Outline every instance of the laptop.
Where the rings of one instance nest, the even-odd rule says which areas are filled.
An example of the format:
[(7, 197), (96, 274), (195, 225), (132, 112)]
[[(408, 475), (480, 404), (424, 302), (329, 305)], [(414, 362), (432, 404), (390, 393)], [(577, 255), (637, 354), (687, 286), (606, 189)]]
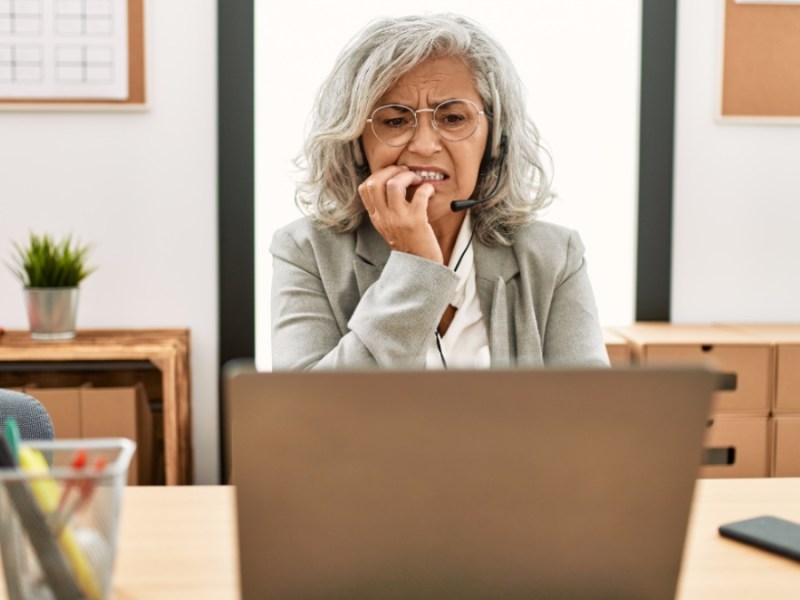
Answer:
[(242, 591), (244, 599), (279, 598), (545, 598), (674, 599), (708, 413), (717, 376), (701, 368), (576, 370), (301, 372), (255, 373), (232, 369), (225, 373), (232, 475), (236, 489)]

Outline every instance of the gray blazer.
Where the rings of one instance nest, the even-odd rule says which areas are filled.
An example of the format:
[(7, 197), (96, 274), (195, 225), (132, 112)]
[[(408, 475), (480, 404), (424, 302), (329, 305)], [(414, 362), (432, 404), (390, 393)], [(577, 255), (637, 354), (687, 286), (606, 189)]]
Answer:
[[(392, 251), (366, 218), (355, 232), (342, 235), (317, 225), (309, 218), (303, 218), (277, 231), (272, 239), (273, 275), (271, 298), (273, 366), (274, 370), (325, 368), (424, 368), (427, 344), (454, 292), (458, 278), (449, 268), (409, 254)], [(553, 224), (537, 221), (518, 231), (512, 247), (488, 247), (473, 239), (478, 296), (487, 327), (492, 367), (601, 366), (609, 364), (584, 257), (584, 248), (577, 233)]]

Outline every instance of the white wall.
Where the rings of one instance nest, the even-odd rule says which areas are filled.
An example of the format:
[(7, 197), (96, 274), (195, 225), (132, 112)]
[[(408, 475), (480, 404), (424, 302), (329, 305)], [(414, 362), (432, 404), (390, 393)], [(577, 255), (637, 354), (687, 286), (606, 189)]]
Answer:
[[(191, 329), (192, 412), (196, 483), (217, 483), (219, 466), (218, 431), (217, 239), (216, 88), (216, 0), (171, 0), (146, 2), (149, 110), (142, 112), (0, 112), (0, 259), (10, 258), (12, 240), (23, 241), (30, 232), (69, 233), (96, 246), (92, 262), (100, 268), (81, 285), (78, 327), (120, 328), (129, 327), (187, 327)], [(27, 323), (19, 284), (5, 268), (0, 268), (0, 327), (26, 329)]]
[(554, 185), (561, 198), (543, 217), (579, 230), (587, 247), (587, 258), (603, 324), (627, 325), (634, 319), (638, 157), (638, 128), (641, 0), (623, 0), (607, 3), (590, 0), (532, 0), (523, 4), (510, 0), (411, 0), (391, 5), (365, 0), (351, 0), (328, 4), (304, 0), (289, 3), (256, 1), (256, 306), (256, 350), (259, 369), (271, 367), (269, 296), (271, 273), (270, 240), (275, 229), (300, 215), (293, 203), (294, 190), (291, 160), (302, 145), (304, 127), (316, 91), (341, 48), (362, 26), (377, 16), (452, 11), (472, 17), (492, 32), (510, 54), (528, 88), (530, 110), (554, 159)]
[(678, 34), (672, 297), (672, 320), (676, 322), (775, 322), (800, 321), (800, 234), (800, 123), (789, 125), (722, 122), (717, 118), (719, 111), (723, 6), (722, 0), (680, 0), (678, 16)]

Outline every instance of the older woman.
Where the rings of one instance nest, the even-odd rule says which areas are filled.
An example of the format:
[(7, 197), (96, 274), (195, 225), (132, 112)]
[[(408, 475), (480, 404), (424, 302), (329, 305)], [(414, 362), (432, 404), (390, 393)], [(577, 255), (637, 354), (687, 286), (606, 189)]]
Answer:
[(343, 50), (318, 96), (311, 132), (305, 148), (307, 178), (298, 190), (297, 202), (310, 215), (278, 231), (273, 239), (272, 332), (274, 369), (348, 368), (465, 368), (606, 365), (608, 361), (580, 240), (576, 232), (535, 219), (537, 211), (552, 199), (539, 154), (538, 133), (526, 113), (522, 85), (505, 51), (474, 23), (457, 15), (445, 14), (381, 20), (368, 26)]

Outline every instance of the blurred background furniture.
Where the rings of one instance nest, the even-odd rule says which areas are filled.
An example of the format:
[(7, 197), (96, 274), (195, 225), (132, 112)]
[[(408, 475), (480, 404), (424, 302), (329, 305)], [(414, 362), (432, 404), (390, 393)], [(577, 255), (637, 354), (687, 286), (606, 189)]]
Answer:
[(125, 329), (121, 330), (79, 330), (73, 340), (44, 342), (32, 340), (28, 331), (6, 331), (0, 338), (0, 387), (20, 388), (34, 395), (40, 390), (91, 388), (118, 388), (122, 386), (143, 386), (153, 413), (155, 437), (163, 446), (164, 479), (167, 485), (191, 484), (193, 475), (189, 357), (189, 329)]

